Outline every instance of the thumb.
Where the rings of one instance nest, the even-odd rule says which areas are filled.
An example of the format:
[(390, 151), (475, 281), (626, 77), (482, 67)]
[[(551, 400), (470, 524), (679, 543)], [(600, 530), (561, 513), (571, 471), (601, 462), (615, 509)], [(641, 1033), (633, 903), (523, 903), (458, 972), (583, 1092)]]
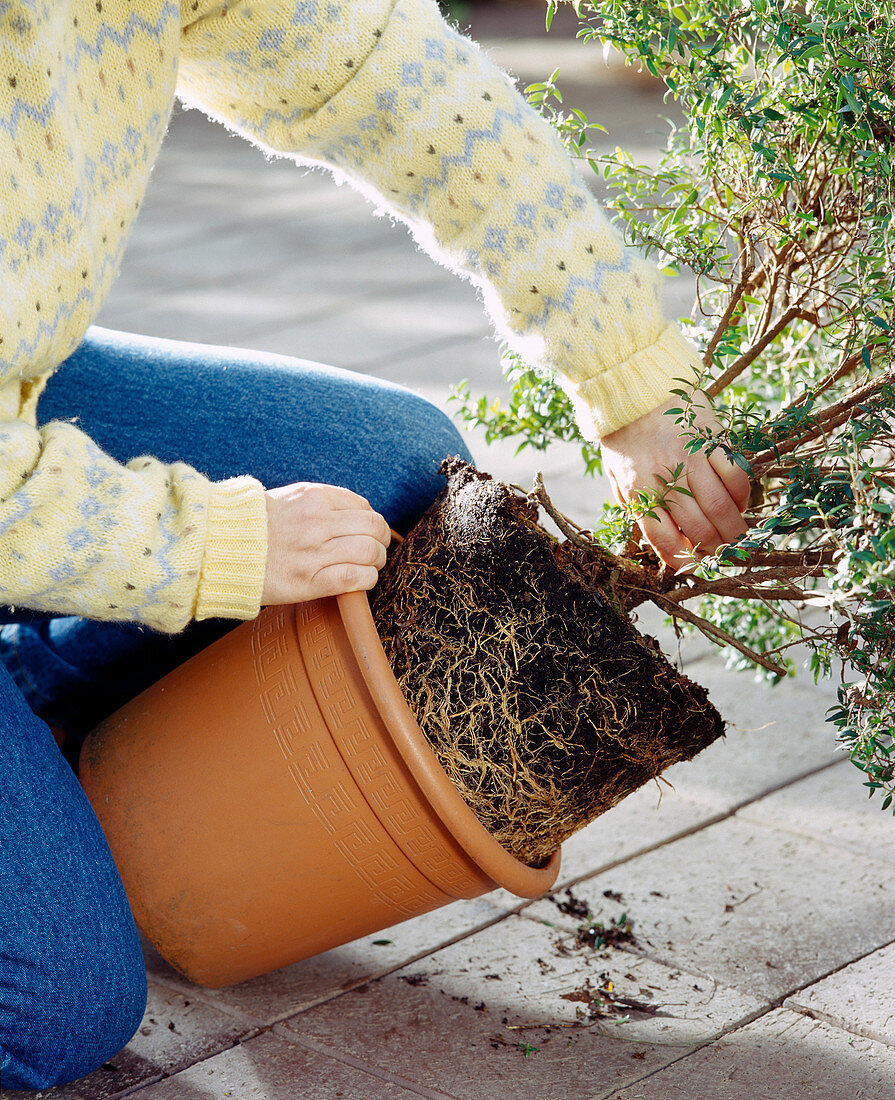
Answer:
[(611, 494), (614, 498), (614, 502), (618, 505), (623, 505), (626, 503), (623, 499), (614, 472), (608, 468), (607, 473)]

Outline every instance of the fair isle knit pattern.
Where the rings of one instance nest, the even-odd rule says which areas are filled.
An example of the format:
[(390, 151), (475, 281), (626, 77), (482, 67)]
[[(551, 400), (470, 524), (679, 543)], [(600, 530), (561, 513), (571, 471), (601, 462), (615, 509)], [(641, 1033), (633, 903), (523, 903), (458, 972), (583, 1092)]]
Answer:
[(552, 128), (532, 110), (475, 45), (445, 25), (432, 0), (369, 0), (365, 3), (281, 0), (208, 3), (198, 6), (196, 22), (185, 30), (179, 81), (180, 96), (272, 152), (328, 167), (366, 193), (375, 203), (408, 224), (420, 244), (436, 258), (477, 284), (496, 327), (526, 362), (554, 373), (572, 396), (581, 429), (594, 439), (662, 404), (677, 378), (692, 379), (697, 356), (678, 331), (662, 318), (658, 271), (623, 244), (580, 178)]
[(475, 282), (497, 327), (528, 362), (557, 373), (572, 397), (584, 431), (597, 438), (662, 403), (675, 378), (692, 376), (695, 353), (661, 315), (657, 272), (621, 243), (572, 167), (556, 137), (474, 45), (444, 25), (432, 0), (182, 0), (0, 0), (0, 480), (0, 602), (95, 618), (139, 621), (169, 632), (208, 615), (249, 618), (258, 611), (267, 551), (263, 487), (248, 477), (214, 485), (183, 464), (165, 465), (148, 456), (120, 467), (70, 423), (34, 428), (34, 408), (46, 378), (78, 344), (109, 290), (161, 142), (175, 92), (270, 151), (331, 169), (409, 225), (417, 240), (442, 262)]
[(170, 633), (198, 616), (252, 617), (259, 607), (266, 552), (266, 515), (262, 486), (247, 477), (214, 486), (185, 464), (165, 465), (147, 456), (122, 468), (71, 424), (57, 423), (35, 430), (34, 407), (47, 375), (78, 345), (110, 287), (163, 136), (174, 95), (181, 30), (180, 6), (169, 2), (126, 3), (121, 0), (0, 0), (0, 449), (0, 603), (109, 620), (138, 621)]

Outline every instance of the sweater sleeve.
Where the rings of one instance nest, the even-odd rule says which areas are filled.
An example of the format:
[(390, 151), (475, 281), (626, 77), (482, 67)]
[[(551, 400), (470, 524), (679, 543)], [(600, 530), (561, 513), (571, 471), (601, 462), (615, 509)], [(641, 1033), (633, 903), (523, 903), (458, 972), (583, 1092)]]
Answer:
[(53, 422), (39, 430), (22, 418), (0, 421), (0, 548), (0, 603), (61, 614), (75, 614), (96, 619), (138, 622), (168, 633), (179, 631), (193, 618), (222, 617), (251, 618), (259, 611), (266, 549), (266, 515), (262, 486), (250, 477), (213, 484), (185, 464), (167, 465), (147, 456), (122, 466), (97, 447), (83, 432), (66, 422)]
[(662, 314), (659, 271), (620, 239), (577, 172), (552, 127), (527, 105), (508, 79), (469, 41), (442, 21), (433, 0), (367, 0), (363, 3), (283, 0), (239, 0), (231, 3), (186, 1), (178, 90), (185, 103), (203, 110), (270, 152), (329, 168), (410, 227), (416, 240), (435, 258), (477, 285), (496, 329), (528, 363), (555, 375), (572, 399), (581, 431), (595, 440), (660, 405), (680, 378), (691, 383), (696, 378), (697, 352)]

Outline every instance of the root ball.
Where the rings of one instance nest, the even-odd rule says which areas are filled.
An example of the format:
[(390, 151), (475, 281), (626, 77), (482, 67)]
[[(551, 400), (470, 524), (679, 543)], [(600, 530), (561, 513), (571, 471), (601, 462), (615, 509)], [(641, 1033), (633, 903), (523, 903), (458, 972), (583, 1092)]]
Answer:
[(723, 722), (703, 689), (667, 663), (654, 639), (639, 634), (575, 565), (575, 547), (557, 542), (538, 525), (536, 505), (459, 459), (449, 459), (442, 468), (448, 488), (390, 558), (370, 601), (385, 652), (408, 702), (440, 762), (477, 817), (509, 852), (530, 865), (542, 864), (567, 837), (676, 762), (689, 759), (723, 733)]

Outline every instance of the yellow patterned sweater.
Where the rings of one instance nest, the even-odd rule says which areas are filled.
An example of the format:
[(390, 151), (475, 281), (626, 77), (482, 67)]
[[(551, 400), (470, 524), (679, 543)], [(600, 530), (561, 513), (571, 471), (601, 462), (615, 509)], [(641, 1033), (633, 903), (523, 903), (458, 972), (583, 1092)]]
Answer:
[(0, 0), (0, 602), (63, 614), (140, 622), (173, 633), (195, 617), (251, 618), (258, 612), (266, 557), (264, 488), (249, 477), (213, 484), (187, 466), (140, 458), (123, 468), (70, 423), (35, 426), (35, 406), (47, 376), (76, 348), (111, 287), (176, 95), (270, 151), (331, 169), (409, 225), (416, 239), (437, 259), (477, 284), (497, 329), (528, 362), (556, 373), (573, 398), (581, 425), (594, 439), (661, 404), (672, 383), (696, 366), (693, 350), (661, 314), (658, 273), (617, 239), (551, 130), (472, 43), (446, 26), (430, 0)]

